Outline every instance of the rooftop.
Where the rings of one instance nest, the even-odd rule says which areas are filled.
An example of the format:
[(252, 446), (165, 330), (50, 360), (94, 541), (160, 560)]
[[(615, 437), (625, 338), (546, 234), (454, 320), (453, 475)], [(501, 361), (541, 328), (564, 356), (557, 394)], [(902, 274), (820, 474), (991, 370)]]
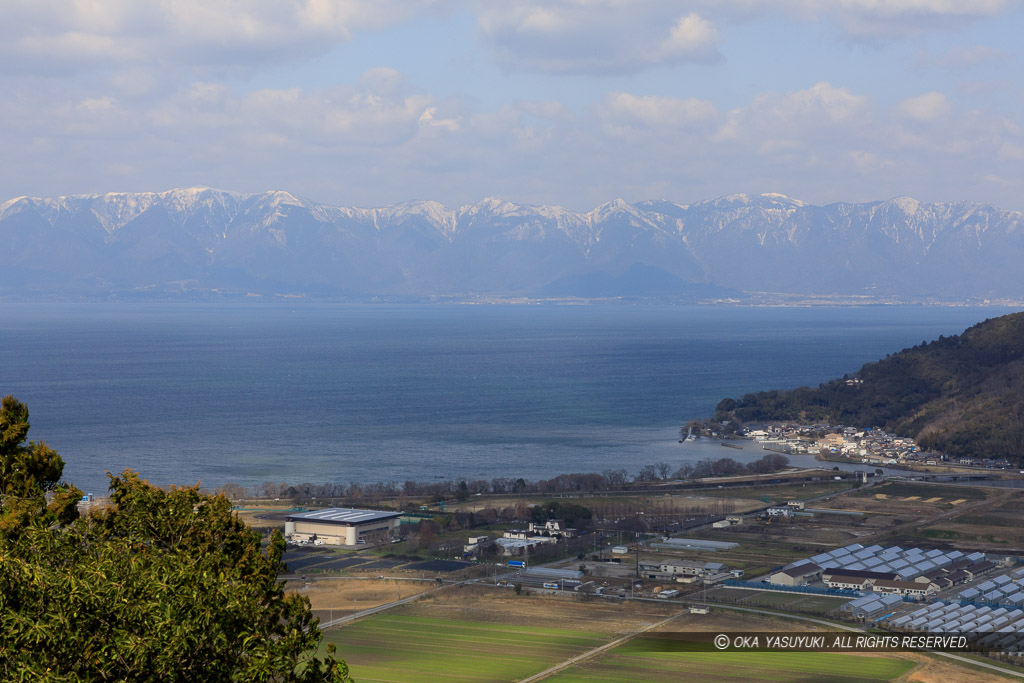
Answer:
[(286, 517), (286, 521), (313, 521), (334, 524), (358, 524), (387, 519), (401, 517), (402, 512), (391, 512), (344, 508), (328, 508), (308, 512), (292, 514)]

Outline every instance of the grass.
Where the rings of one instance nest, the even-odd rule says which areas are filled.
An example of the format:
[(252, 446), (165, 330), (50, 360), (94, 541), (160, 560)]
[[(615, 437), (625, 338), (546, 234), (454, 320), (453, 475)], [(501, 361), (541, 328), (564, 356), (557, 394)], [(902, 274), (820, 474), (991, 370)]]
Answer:
[(936, 539), (956, 539), (960, 537), (960, 533), (952, 530), (944, 529), (927, 529), (920, 532), (919, 535), (925, 538)]
[(994, 514), (967, 514), (956, 517), (952, 521), (953, 523), (960, 524), (986, 526), (995, 526), (1016, 527), (1020, 526), (1020, 522), (1019, 515), (1015, 518)]
[(355, 679), (363, 683), (369, 681), (424, 683), (443, 680), (455, 682), (490, 681), (512, 681), (531, 675), (557, 663), (607, 642), (607, 634), (501, 623), (414, 616), (394, 612), (374, 616), (343, 628), (326, 632), (324, 641), (336, 643), (339, 656), (346, 660)]
[(613, 681), (640, 680), (651, 683), (672, 682), (683, 680), (706, 681), (806, 681), (841, 683), (855, 683), (892, 680), (901, 676), (915, 666), (914, 662), (894, 657), (866, 656), (824, 652), (676, 652), (658, 653), (646, 652), (632, 641), (599, 658), (576, 666), (547, 679), (559, 683), (604, 683)]

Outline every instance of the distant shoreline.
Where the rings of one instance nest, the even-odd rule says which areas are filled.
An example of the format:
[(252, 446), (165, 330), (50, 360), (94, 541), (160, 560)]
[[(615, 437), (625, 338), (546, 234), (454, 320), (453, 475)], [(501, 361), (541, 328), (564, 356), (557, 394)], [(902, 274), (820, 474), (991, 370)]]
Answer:
[(848, 308), (881, 307), (990, 308), (1024, 308), (1024, 299), (949, 300), (876, 298), (843, 296), (839, 297), (762, 293), (747, 299), (715, 299), (698, 301), (655, 297), (550, 298), (487, 296), (433, 296), (411, 297), (404, 296), (328, 297), (297, 293), (271, 293), (187, 291), (178, 294), (166, 293), (147, 295), (125, 292), (89, 297), (71, 297), (55, 295), (18, 296), (0, 295), (0, 304), (115, 304), (119, 303), (142, 304), (200, 304), (217, 303), (240, 304), (294, 304), (299, 303), (362, 306), (456, 306), (474, 305), (489, 306), (642, 306), (757, 308)]

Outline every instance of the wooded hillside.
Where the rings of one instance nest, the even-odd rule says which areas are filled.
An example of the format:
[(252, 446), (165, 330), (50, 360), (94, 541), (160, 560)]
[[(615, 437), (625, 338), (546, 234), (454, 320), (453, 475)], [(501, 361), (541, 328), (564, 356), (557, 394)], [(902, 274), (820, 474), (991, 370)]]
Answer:
[(761, 392), (719, 402), (715, 416), (715, 421), (753, 422), (799, 420), (807, 423), (824, 422), (854, 426), (875, 426), (916, 438), (923, 449), (942, 451), (952, 456), (1003, 457), (1018, 463), (1024, 462), (1024, 313), (1017, 313), (981, 322), (959, 335), (944, 337), (909, 348), (862, 367), (856, 376), (837, 379), (813, 388)]

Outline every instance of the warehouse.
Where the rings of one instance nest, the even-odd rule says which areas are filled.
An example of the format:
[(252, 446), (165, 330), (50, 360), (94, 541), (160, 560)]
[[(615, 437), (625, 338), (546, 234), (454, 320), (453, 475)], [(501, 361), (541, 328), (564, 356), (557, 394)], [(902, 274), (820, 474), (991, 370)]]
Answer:
[(806, 562), (775, 573), (773, 573), (768, 581), (773, 584), (789, 586), (804, 586), (811, 582), (821, 578), (821, 568), (810, 562)]
[(343, 508), (330, 508), (286, 516), (285, 536), (296, 542), (322, 541), (326, 545), (341, 545), (352, 546), (385, 542), (397, 534), (402, 513)]
[(897, 595), (878, 595), (872, 594), (854, 600), (842, 606), (841, 611), (849, 613), (856, 618), (864, 620), (873, 619), (891, 612), (896, 608), (903, 605), (903, 599)]

